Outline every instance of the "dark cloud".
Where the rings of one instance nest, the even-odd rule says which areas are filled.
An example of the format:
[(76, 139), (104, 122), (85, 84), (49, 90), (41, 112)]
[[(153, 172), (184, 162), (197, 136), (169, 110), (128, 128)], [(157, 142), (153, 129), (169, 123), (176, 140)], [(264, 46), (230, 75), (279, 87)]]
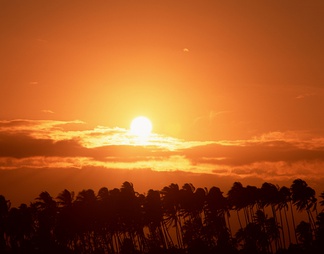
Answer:
[(105, 146), (101, 147), (93, 148), (89, 151), (89, 155), (94, 158), (98, 160), (110, 161), (121, 162), (133, 162), (141, 160), (148, 160), (151, 158), (167, 157), (172, 155), (174, 153), (162, 150), (158, 151), (154, 147), (154, 149), (144, 146), (120, 145), (111, 145), (109, 146)]
[[(125, 129), (99, 127), (93, 130), (75, 131), (64, 131), (65, 126), (68, 122), (16, 120), (18, 121), (0, 121), (0, 170), (11, 170), (24, 167), (29, 168), (66, 168), (70, 167), (81, 168), (92, 166), (97, 168), (140, 169), (148, 168), (154, 171), (174, 171), (191, 172), (195, 174), (208, 173), (220, 176), (229, 176), (242, 178), (253, 177), (264, 179), (274, 179), (298, 177), (303, 178), (308, 177), (317, 177), (321, 174), (320, 169), (324, 164), (324, 142), (322, 138), (300, 140), (290, 134), (286, 137), (284, 133), (272, 133), (270, 137), (265, 136), (260, 139), (225, 142), (187, 142), (179, 140), (155, 137), (158, 142), (142, 146), (132, 144)], [(174, 150), (168, 150), (169, 144)]]
[(24, 127), (31, 126), (35, 125), (35, 121), (26, 120), (22, 119), (18, 119), (14, 120), (0, 121), (0, 128), (8, 128), (8, 127), (13, 128), (13, 131), (15, 127), (24, 126)]
[(50, 139), (37, 139), (32, 137), (27, 134), (19, 133), (15, 134), (11, 133), (0, 133), (0, 157), (5, 157), (22, 158), (40, 156), (67, 157), (91, 157), (97, 160), (104, 161), (127, 162), (133, 162), (141, 160), (146, 160), (153, 157), (170, 156), (173, 152), (159, 151), (156, 148), (152, 149), (150, 147), (125, 145), (114, 145), (91, 148), (87, 148), (81, 145), (81, 141), (77, 139), (54, 141)]
[(65, 157), (70, 156), (86, 156), (87, 152), (85, 148), (80, 146), (79, 142), (75, 140), (69, 140), (55, 141), (48, 139), (36, 139), (27, 135), (23, 134), (16, 134), (0, 133), (0, 157), (9, 157), (20, 158), (38, 156), (61, 156)]
[(284, 161), (288, 163), (292, 163), (302, 161), (324, 161), (324, 147), (310, 148), (302, 148), (296, 144), (283, 141), (268, 141), (266, 142), (248, 142), (235, 145), (228, 145), (212, 144), (190, 148), (180, 151), (184, 155), (194, 163), (207, 163), (211, 164), (235, 166), (246, 165), (259, 162), (277, 162)]

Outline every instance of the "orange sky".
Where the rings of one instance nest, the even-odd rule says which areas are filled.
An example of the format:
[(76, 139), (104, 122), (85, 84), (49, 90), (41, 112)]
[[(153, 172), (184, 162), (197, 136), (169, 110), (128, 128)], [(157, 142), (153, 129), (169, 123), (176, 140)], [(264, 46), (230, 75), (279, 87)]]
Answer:
[[(33, 194), (53, 185), (53, 179), (60, 179), (74, 168), (78, 168), (79, 185), (73, 185), (70, 181), (55, 183), (59, 192), (65, 188), (84, 188), (90, 173), (95, 181), (86, 188), (97, 188), (106, 183), (98, 180), (116, 173), (115, 181), (107, 180), (107, 187), (117, 187), (125, 180), (133, 181), (136, 189), (158, 188), (173, 181), (191, 181), (200, 185), (213, 183), (207, 176), (214, 176), (216, 186), (220, 176), (230, 186), (234, 180), (257, 182), (265, 180), (281, 182), (301, 177), (320, 187), (323, 182), (324, 150), (324, 47), (324, 1), (318, 0), (256, 1), (195, 1), (191, 0), (121, 1), (100, 0), (90, 1), (32, 1), (2, 0), (0, 5), (0, 192), (11, 198), (27, 186), (22, 181), (28, 178), (30, 184), (35, 185)], [(127, 134), (131, 119), (143, 114), (152, 120), (154, 133), (148, 145), (144, 147), (137, 146)], [(142, 170), (149, 170), (151, 179), (141, 180)], [(42, 181), (36, 170), (47, 170), (48, 175)], [(161, 174), (169, 180), (162, 181)]]

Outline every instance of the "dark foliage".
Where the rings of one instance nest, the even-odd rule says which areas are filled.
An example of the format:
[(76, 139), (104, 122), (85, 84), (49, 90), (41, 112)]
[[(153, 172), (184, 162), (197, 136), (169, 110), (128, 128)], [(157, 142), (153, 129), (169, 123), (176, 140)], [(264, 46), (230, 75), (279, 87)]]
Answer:
[[(217, 186), (209, 189), (196, 188), (191, 184), (186, 184), (181, 188), (173, 183), (160, 190), (149, 190), (146, 195), (137, 193), (131, 183), (125, 181), (120, 188), (109, 190), (105, 187), (101, 188), (97, 194), (91, 189), (80, 191), (77, 195), (65, 189), (55, 199), (46, 191), (41, 193), (30, 205), (22, 204), (17, 208), (11, 207), (10, 202), (0, 195), (0, 252), (5, 254), (14, 253), (53, 253), (80, 254), (84, 253), (103, 254), (135, 254), (142, 253), (153, 254), (172, 253), (177, 254), (220, 253), (224, 254), (247, 253), (321, 253), (324, 249), (324, 212), (317, 213), (317, 201), (314, 190), (303, 180), (297, 179), (292, 184), (290, 188), (277, 186), (270, 183), (264, 183), (260, 188), (253, 186), (244, 186), (236, 181), (226, 196)], [(308, 222), (302, 221), (295, 227), (294, 211), (307, 213)], [(319, 198), (324, 198), (323, 192)], [(235, 233), (232, 228), (238, 228)], [(323, 199), (319, 205), (324, 204)]]

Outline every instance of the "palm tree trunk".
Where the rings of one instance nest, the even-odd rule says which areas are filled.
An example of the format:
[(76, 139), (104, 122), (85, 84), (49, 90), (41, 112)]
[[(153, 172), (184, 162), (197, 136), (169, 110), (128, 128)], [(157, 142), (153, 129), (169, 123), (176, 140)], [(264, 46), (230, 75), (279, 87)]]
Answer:
[(227, 220), (227, 225), (231, 238), (233, 237), (232, 234), (231, 226), (230, 221), (230, 214), (228, 211), (225, 216), (226, 216)]
[(237, 215), (239, 224), (241, 229), (243, 229), (242, 225), (239, 214), (239, 210), (236, 210)]
[(290, 245), (292, 243), (291, 236), (290, 228), (287, 215), (286, 209), (284, 207), (284, 212), (286, 223), (288, 233), (289, 243)]
[(161, 227), (162, 226), (158, 226), (158, 230), (160, 237), (160, 238), (162, 242), (163, 247), (166, 251), (167, 247), (167, 243), (165, 235), (164, 236), (163, 231)]
[(282, 238), (283, 242), (283, 246), (285, 250), (286, 249), (285, 234), (284, 229), (282, 216), (281, 209), (279, 209), (280, 220), (281, 226), (282, 235), (283, 239)]
[(179, 249), (180, 248), (182, 248), (182, 240), (181, 227), (181, 223), (177, 217), (177, 220), (175, 221), (176, 235)]
[(298, 241), (296, 229), (295, 221), (293, 209), (292, 203), (290, 200), (289, 204), (290, 202), (291, 212), (293, 225), (294, 231), (295, 236), (296, 244), (298, 244)]
[(312, 231), (312, 235), (313, 239), (315, 237), (316, 229), (316, 223), (312, 214), (310, 210), (308, 209), (307, 208), (308, 219), (309, 217), (309, 222), (311, 226)]
[(167, 246), (167, 248), (170, 248), (174, 246), (174, 243), (169, 233), (167, 226), (164, 221), (162, 222), (163, 228), (162, 226), (164, 234), (166, 238)]
[(243, 208), (245, 219), (246, 225), (245, 225), (246, 227), (249, 223), (250, 222), (247, 211), (246, 212), (246, 207)]
[[(275, 222), (276, 225), (278, 225), (278, 223), (276, 213), (275, 207), (272, 203), (271, 206), (271, 207), (273, 215)], [(276, 251), (276, 253), (279, 248), (281, 244), (281, 239), (278, 240), (277, 238), (273, 241), (275, 241), (275, 245)]]

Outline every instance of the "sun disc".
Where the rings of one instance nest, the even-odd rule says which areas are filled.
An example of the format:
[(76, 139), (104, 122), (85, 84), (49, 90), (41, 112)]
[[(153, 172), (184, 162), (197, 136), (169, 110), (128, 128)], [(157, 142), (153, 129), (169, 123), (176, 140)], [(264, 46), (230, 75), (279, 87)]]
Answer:
[(134, 118), (133, 121), (131, 123), (130, 129), (132, 134), (133, 134), (140, 137), (148, 137), (150, 134), (152, 130), (152, 124), (150, 120), (147, 117), (141, 116)]

